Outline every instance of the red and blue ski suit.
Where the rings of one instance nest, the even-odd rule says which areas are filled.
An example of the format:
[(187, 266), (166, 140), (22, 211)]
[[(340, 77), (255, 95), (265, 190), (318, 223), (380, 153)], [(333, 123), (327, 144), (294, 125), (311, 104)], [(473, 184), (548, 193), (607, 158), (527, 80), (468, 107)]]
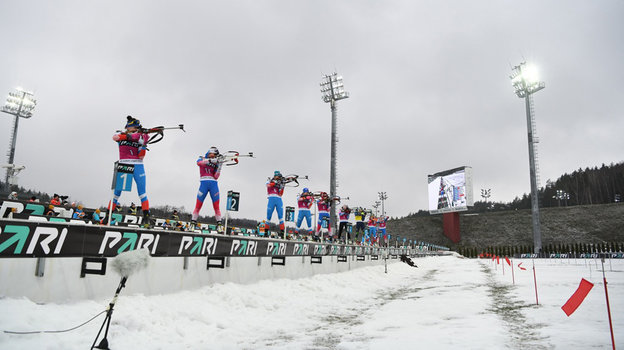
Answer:
[(383, 217), (380, 218), (379, 217), (377, 222), (379, 227), (378, 229), (378, 233), (379, 237), (383, 238), (385, 243), (386, 242), (387, 242), (386, 232), (386, 228), (388, 217), (381, 216)]
[(270, 221), (272, 217), (273, 211), (277, 211), (277, 213), (280, 225), (284, 225), (283, 212), (283, 202), (281, 197), (284, 192), (284, 184), (279, 181), (271, 180), (266, 183), (267, 189), (268, 198), (267, 213), (267, 221)]
[(192, 220), (196, 221), (198, 217), (204, 201), (208, 193), (210, 194), (215, 214), (215, 219), (220, 222), (221, 218), (220, 205), (220, 200), (218, 184), (218, 179), (220, 175), (222, 164), (217, 158), (208, 158), (200, 157), (196, 162), (199, 168), (200, 174), (200, 186), (197, 195), (196, 205), (192, 215)]
[[(322, 223), (324, 218), (329, 218), (330, 216), (329, 212), (330, 206), (330, 201), (328, 200), (319, 199), (318, 201), (317, 199), (318, 218), (317, 231), (321, 232), (320, 231), (322, 227)], [(328, 225), (328, 232), (331, 233), (331, 225)]]
[[(145, 170), (143, 164), (143, 159), (146, 153), (146, 146), (149, 138), (149, 134), (137, 132), (135, 133), (121, 133), (113, 135), (113, 140), (117, 142), (119, 147), (119, 164), (130, 164), (134, 166), (133, 178), (136, 184), (139, 197), (141, 201), (142, 210), (145, 212), (149, 211), (149, 203), (146, 192), (146, 179)], [(118, 200), (121, 194), (122, 190), (115, 190), (114, 193), (112, 211), (116, 208), (119, 203)]]
[(369, 234), (370, 242), (371, 244), (375, 244), (377, 241), (377, 229), (376, 225), (377, 221), (375, 217), (371, 217), (369, 220), (368, 225)]
[(298, 209), (299, 211), (296, 225), (298, 229), (300, 228), (304, 218), (306, 219), (307, 226), (311, 229), (312, 227), (312, 223), (311, 212), (310, 208), (312, 207), (314, 200), (311, 194), (302, 194), (297, 197), (298, 205)]

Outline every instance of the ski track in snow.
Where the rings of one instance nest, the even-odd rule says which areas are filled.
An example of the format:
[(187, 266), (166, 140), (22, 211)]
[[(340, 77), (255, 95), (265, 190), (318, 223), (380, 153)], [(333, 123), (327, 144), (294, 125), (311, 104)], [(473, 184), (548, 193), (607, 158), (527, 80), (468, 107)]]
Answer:
[[(383, 265), (356, 269), (344, 273), (328, 274), (293, 280), (268, 280), (248, 285), (218, 284), (197, 290), (158, 296), (120, 295), (112, 319), (108, 340), (112, 349), (403, 349), (425, 348), (446, 349), (545, 349), (610, 348), (601, 274), (590, 270), (586, 261), (563, 262), (543, 260), (536, 262), (540, 294), (540, 306), (535, 305), (532, 271), (515, 271), (516, 285), (512, 285), (509, 270), (503, 277), (501, 267), (488, 260), (461, 259), (454, 257), (431, 257), (415, 260), (418, 269), (392, 260), (386, 275)], [(64, 329), (77, 325), (104, 309), (110, 300), (39, 305), (24, 299), (0, 299), (0, 330)], [(103, 316), (71, 333), (23, 335), (0, 334), (0, 349), (88, 349), (103, 321)], [(617, 344), (623, 342), (624, 320), (621, 316), (624, 305), (624, 261), (615, 261), (613, 271), (606, 267)], [(597, 284), (573, 317), (567, 318), (560, 308), (577, 287), (582, 276)], [(528, 268), (531, 261), (523, 261)]]

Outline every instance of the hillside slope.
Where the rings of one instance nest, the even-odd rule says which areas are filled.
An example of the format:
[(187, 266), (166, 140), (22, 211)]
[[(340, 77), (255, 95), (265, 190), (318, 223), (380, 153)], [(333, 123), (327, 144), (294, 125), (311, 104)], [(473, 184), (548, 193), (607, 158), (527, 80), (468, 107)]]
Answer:
[[(530, 210), (516, 210), (480, 213), (460, 213), (460, 224), (461, 240), (458, 244), (454, 244), (443, 234), (442, 223), (442, 215), (422, 216), (412, 216), (388, 221), (388, 232), (394, 237), (398, 236), (410, 239), (442, 245), (453, 248), (458, 246), (483, 248), (487, 246), (520, 245), (532, 245), (533, 237)], [(545, 208), (540, 209), (541, 218), (542, 238), (543, 244), (624, 242), (624, 204), (597, 205)]]

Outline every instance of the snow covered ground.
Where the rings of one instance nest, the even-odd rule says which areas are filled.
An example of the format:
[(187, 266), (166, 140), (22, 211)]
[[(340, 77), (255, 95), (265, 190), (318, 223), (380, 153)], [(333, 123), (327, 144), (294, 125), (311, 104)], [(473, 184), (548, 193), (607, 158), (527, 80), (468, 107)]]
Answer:
[[(342, 273), (322, 275), (294, 280), (286, 279), (262, 281), (251, 285), (219, 284), (197, 290), (157, 296), (121, 295), (117, 302), (108, 339), (112, 349), (422, 349), (566, 349), (611, 348), (601, 271), (596, 270), (601, 262), (592, 260), (535, 260), (540, 305), (536, 307), (530, 259), (522, 262), (527, 271), (515, 270), (515, 286), (508, 265), (503, 276), (501, 265), (496, 266), (489, 260), (464, 259), (448, 256), (416, 259), (419, 269), (400, 263), (391, 263), (386, 274), (383, 266), (366, 267)], [(49, 330), (69, 328), (81, 323), (104, 309), (109, 300), (39, 305), (24, 299), (1, 298), (0, 303), (0, 330)], [(0, 349), (89, 349), (104, 318), (100, 318), (70, 333), (19, 335), (0, 333)], [(605, 263), (617, 344), (624, 347), (624, 260)], [(560, 308), (576, 289), (582, 276), (596, 284), (586, 300), (569, 319)]]

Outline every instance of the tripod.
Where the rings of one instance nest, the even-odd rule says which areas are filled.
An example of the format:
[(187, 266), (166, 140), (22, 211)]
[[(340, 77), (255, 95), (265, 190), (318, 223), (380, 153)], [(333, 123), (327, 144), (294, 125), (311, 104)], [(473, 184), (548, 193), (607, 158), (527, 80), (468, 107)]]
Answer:
[[(106, 316), (90, 349), (93, 350), (94, 348), (97, 349), (110, 350), (108, 343), (107, 336), (114, 307), (119, 294), (124, 287), (128, 277), (123, 276), (113, 298), (109, 304)], [(97, 346), (95, 345), (105, 325), (106, 325), (106, 329), (103, 338)]]

